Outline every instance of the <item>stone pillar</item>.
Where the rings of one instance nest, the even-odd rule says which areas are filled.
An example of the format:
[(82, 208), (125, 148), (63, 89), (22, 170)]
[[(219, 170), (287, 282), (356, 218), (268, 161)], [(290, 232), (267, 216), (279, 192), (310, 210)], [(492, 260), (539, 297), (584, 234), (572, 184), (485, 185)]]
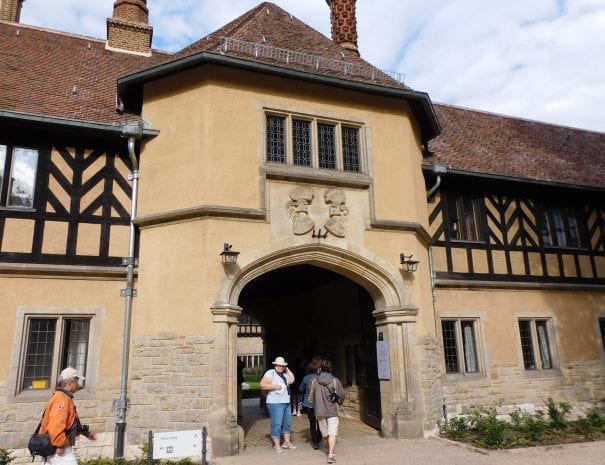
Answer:
[(211, 377), (213, 381), (213, 399), (209, 415), (209, 434), (212, 439), (213, 453), (220, 456), (237, 454), (239, 450), (239, 428), (237, 421), (237, 325), (242, 308), (236, 305), (221, 302), (213, 305), (212, 310), (214, 325), (214, 342), (211, 353), (210, 368)]
[(382, 412), (381, 428), (383, 436), (389, 438), (423, 438), (424, 411), (418, 371), (414, 366), (413, 345), (417, 308), (395, 308), (377, 309), (373, 312), (376, 321), (377, 332), (383, 334), (383, 339), (389, 343), (389, 354), (391, 369), (391, 379), (380, 381)]

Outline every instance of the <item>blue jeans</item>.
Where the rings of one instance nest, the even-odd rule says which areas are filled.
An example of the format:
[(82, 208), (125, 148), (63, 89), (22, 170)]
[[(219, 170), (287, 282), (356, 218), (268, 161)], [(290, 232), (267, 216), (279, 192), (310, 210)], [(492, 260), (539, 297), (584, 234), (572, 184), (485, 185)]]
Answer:
[(279, 439), (281, 434), (289, 434), (291, 430), (291, 412), (290, 403), (268, 403), (266, 404), (271, 420), (271, 437), (274, 439)]

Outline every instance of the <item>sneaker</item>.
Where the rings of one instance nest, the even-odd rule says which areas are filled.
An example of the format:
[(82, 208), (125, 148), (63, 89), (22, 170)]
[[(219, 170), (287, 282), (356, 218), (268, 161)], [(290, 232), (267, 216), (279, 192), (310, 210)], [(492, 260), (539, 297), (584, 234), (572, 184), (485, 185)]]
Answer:
[(283, 449), (297, 449), (297, 447), (293, 445), (293, 444), (289, 442), (284, 442), (282, 446)]
[(327, 461), (327, 463), (335, 463), (336, 461), (334, 456), (332, 455), (333, 456), (328, 456)]
[(282, 449), (279, 447), (277, 447), (273, 446), (272, 449), (275, 453), (282, 453)]
[(319, 444), (317, 443), (313, 443), (312, 446), (314, 450), (318, 450), (319, 448)]

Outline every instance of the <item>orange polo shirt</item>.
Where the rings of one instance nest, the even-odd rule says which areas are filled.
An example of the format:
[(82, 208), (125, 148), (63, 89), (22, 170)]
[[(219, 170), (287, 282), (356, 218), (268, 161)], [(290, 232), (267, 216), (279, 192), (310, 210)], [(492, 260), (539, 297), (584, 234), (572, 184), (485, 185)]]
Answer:
[(68, 433), (75, 421), (76, 417), (76, 409), (74, 404), (73, 397), (62, 391), (56, 390), (46, 405), (46, 408), (41, 426), (40, 433), (48, 433), (50, 437), (52, 446), (63, 447), (71, 446), (69, 439)]

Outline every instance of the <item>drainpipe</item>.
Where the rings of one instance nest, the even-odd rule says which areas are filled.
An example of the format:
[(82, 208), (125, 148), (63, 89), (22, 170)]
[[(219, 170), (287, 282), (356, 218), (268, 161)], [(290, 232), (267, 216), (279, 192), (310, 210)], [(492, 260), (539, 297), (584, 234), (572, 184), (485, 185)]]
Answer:
[(125, 308), (123, 342), (120, 394), (118, 400), (113, 402), (116, 409), (116, 424), (114, 444), (114, 458), (124, 458), (124, 439), (126, 427), (126, 410), (129, 405), (127, 394), (130, 336), (132, 305), (132, 300), (136, 293), (134, 286), (134, 269), (137, 263), (135, 255), (135, 232), (134, 219), (136, 215), (138, 192), (138, 180), (139, 176), (138, 163), (135, 151), (136, 140), (142, 139), (143, 132), (141, 124), (127, 124), (122, 127), (122, 137), (128, 137), (128, 152), (132, 165), (132, 171), (128, 177), (132, 182), (132, 195), (130, 221), (129, 248), (128, 255), (121, 263), (127, 267), (126, 282), (126, 288), (121, 290), (121, 296), (125, 297)]
[(430, 202), (432, 197), (441, 185), (442, 173), (444, 176), (447, 171), (447, 167), (445, 165), (435, 164), (433, 167), (433, 173), (437, 174), (437, 178), (436, 182), (427, 193), (427, 201)]

